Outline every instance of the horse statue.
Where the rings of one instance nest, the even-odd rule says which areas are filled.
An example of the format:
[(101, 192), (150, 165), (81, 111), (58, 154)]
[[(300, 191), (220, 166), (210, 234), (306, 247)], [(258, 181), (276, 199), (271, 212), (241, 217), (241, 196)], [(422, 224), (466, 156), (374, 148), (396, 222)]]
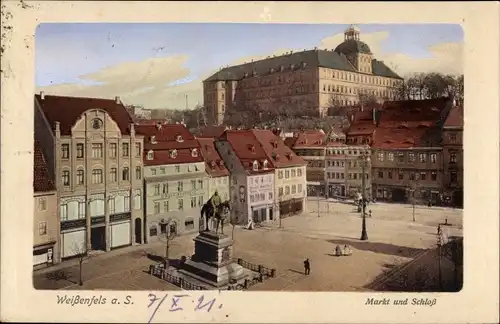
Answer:
[(216, 233), (217, 233), (220, 225), (222, 224), (221, 231), (223, 235), (223, 230), (224, 220), (227, 214), (230, 209), (229, 205), (229, 201), (222, 202), (219, 195), (218, 195), (217, 190), (212, 197), (202, 206), (201, 213), (201, 221), (202, 219), (206, 227), (201, 231), (208, 231), (212, 230), (209, 225), (211, 219), (215, 220), (217, 225), (216, 226)]

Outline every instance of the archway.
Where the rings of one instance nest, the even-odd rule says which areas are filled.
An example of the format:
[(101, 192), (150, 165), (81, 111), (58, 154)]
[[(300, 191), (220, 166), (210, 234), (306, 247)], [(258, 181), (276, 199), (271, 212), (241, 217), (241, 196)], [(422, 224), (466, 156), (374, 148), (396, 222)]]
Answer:
[(141, 244), (142, 238), (142, 221), (140, 218), (136, 218), (135, 221), (135, 237), (136, 243)]

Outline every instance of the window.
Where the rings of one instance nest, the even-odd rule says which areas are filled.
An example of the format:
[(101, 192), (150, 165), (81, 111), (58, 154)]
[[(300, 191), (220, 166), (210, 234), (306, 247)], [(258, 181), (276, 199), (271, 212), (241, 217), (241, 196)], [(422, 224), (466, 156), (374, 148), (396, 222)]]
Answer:
[(43, 211), (46, 210), (46, 202), (47, 204), (46, 198), (42, 198), (44, 197), (38, 199), (38, 209), (39, 211)]
[(99, 184), (103, 183), (103, 170), (101, 169), (96, 169), (92, 170), (92, 183), (95, 184)]
[[(198, 187), (201, 189), (203, 189), (204, 182), (201, 178), (199, 181), (198, 179)], [(220, 182), (220, 179), (219, 180)]]
[(278, 178), (281, 179), (283, 178), (283, 171), (279, 171), (278, 174)]
[(298, 188), (297, 192), (300, 193), (302, 192), (302, 184), (298, 184)]
[(68, 205), (66, 204), (60, 206), (60, 217), (61, 221), (67, 221), (68, 219)]
[(256, 161), (253, 162), (253, 168), (252, 166), (253, 170), (253, 171), (257, 171), (258, 169), (258, 162)]
[(388, 171), (388, 179), (392, 179), (392, 171)]
[(160, 195), (160, 184), (156, 184), (154, 187), (154, 195), (156, 196)]
[(184, 207), (183, 200), (181, 197), (179, 200), (178, 198), (178, 210), (183, 210)]
[(196, 197), (191, 197), (191, 208), (195, 208), (196, 206)]
[(353, 179), (356, 180), (357, 180), (357, 173), (353, 173)]
[(139, 180), (141, 179), (142, 175), (142, 171), (140, 166), (137, 166), (136, 169), (136, 179)]
[(420, 163), (425, 163), (427, 159), (426, 154), (424, 153), (420, 153), (419, 155), (419, 159)]
[(179, 173), (180, 171), (180, 167), (181, 166), (177, 165), (175, 167), (175, 172)]
[(70, 171), (66, 170), (64, 171), (62, 171), (62, 182), (63, 186), (69, 186), (70, 184)]
[(136, 189), (135, 191), (134, 198), (134, 209), (136, 210), (140, 210), (141, 208), (141, 201), (142, 203), (141, 196), (141, 191), (140, 189)]
[(47, 233), (47, 222), (43, 221), (38, 224), (38, 231), (40, 236), (48, 234)]
[(449, 136), (450, 143), (455, 144), (457, 141), (457, 137), (456, 133), (450, 133)]
[(69, 144), (62, 144), (61, 148), (62, 152), (62, 159), (69, 159)]
[(409, 152), (408, 155), (408, 161), (411, 162), (415, 162), (415, 154), (413, 152)]
[(379, 152), (378, 155), (378, 160), (382, 162), (384, 161), (384, 154), (383, 152)]
[(204, 202), (204, 197), (202, 196), (198, 196), (198, 205), (199, 207), (203, 206)]
[(169, 201), (164, 201), (163, 204), (163, 210), (164, 208), (163, 212), (165, 213), (170, 211), (169, 205)]
[(190, 219), (185, 221), (185, 230), (190, 230), (194, 229), (194, 220), (192, 219)]
[(103, 148), (102, 143), (93, 143), (92, 146), (92, 158), (102, 158), (103, 156)]
[(425, 182), (426, 178), (426, 172), (421, 172), (420, 175), (420, 180), (424, 180)]
[(110, 143), (109, 152), (110, 158), (116, 158), (117, 156), (117, 144), (115, 143)]
[(457, 156), (455, 152), (451, 152), (449, 156), (450, 163), (457, 163)]
[(155, 202), (154, 205), (154, 213), (156, 214), (160, 214), (160, 204), (157, 202)]
[(451, 172), (450, 173), (450, 181), (453, 182), (457, 182), (458, 180), (457, 172), (453, 171)]
[(296, 171), (297, 170), (293, 169), (291, 171), (291, 175), (292, 179), (294, 177), (296, 177)]
[(398, 162), (404, 162), (404, 154), (403, 152), (399, 152), (398, 155)]
[(380, 171), (378, 173), (378, 178), (382, 179), (383, 177), (383, 173), (384, 172)]
[(437, 158), (437, 154), (435, 153), (431, 153), (430, 156), (431, 163), (436, 163)]
[(115, 214), (115, 200), (114, 198), (110, 198), (112, 199), (108, 200), (108, 206), (109, 214)]
[(274, 193), (270, 192), (268, 194), (268, 199), (271, 200), (273, 199), (273, 194)]
[(129, 155), (129, 144), (127, 143), (122, 143), (122, 156), (124, 157), (128, 157)]
[(196, 180), (191, 180), (191, 189), (194, 190), (196, 189)]
[(135, 149), (136, 157), (140, 157), (141, 155), (141, 143), (135, 143)]
[(83, 185), (84, 183), (84, 171), (83, 169), (79, 169), (78, 171), (77, 169), (77, 184), (79, 185)]
[(410, 172), (409, 175), (409, 180), (415, 180), (415, 173), (414, 172)]
[(388, 152), (388, 160), (390, 161), (394, 161), (394, 153), (390, 152), (389, 154)]
[(156, 169), (154, 168), (151, 169), (151, 174), (154, 175), (156, 175)]
[(124, 212), (129, 212), (130, 210), (130, 196), (124, 196)]
[(183, 183), (182, 181), (178, 181), (177, 186), (178, 192), (182, 192), (183, 190)]
[(117, 180), (117, 168), (111, 168), (110, 173), (110, 181), (112, 182), (116, 182)]
[(147, 154), (147, 155), (146, 159), (149, 160), (153, 160), (154, 158), (154, 154), (153, 150), (149, 150)]
[(287, 170), (285, 172), (285, 178), (289, 179), (288, 178), (290, 177), (290, 172), (291, 171)]
[(83, 158), (84, 156), (84, 145), (79, 143), (79, 144), (76, 145), (77, 151), (77, 156), (75, 157), (79, 158)]
[(129, 181), (129, 169), (128, 167), (124, 167), (122, 173), (122, 180), (127, 181)]
[(401, 170), (398, 175), (398, 179), (401, 180), (405, 179), (404, 178), (404, 174)]
[(279, 197), (282, 197), (283, 195), (283, 187), (280, 187), (278, 191), (279, 191)]
[(297, 172), (298, 177), (301, 177), (302, 175), (302, 169), (298, 169)]
[(296, 185), (292, 185), (291, 193), (294, 194), (296, 193)]
[(436, 181), (437, 179), (437, 172), (433, 171), (432, 173), (431, 171), (431, 179), (432, 181)]
[(285, 188), (285, 195), (289, 195), (290, 193), (290, 188), (291, 187), (287, 186)]
[(150, 229), (150, 236), (157, 236), (157, 226), (151, 226)]

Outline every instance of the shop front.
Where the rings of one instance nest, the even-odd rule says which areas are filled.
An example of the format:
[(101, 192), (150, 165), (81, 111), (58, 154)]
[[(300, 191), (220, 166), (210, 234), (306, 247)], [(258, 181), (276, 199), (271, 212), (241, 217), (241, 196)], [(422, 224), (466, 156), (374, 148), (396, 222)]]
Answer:
[(111, 249), (128, 246), (132, 244), (131, 237), (131, 212), (110, 215), (110, 235)]
[(341, 184), (337, 184), (332, 183), (328, 184), (328, 197), (332, 198), (341, 197), (345, 197), (346, 195), (345, 185)]
[(87, 252), (86, 241), (86, 219), (75, 219), (77, 220), (61, 221), (61, 255), (63, 259), (86, 253)]
[(57, 243), (54, 241), (50, 242), (49, 242), (35, 246), (34, 245), (33, 252), (33, 266), (38, 268), (40, 267), (49, 266), (53, 264), (53, 260), (54, 246)]
[(283, 218), (302, 213), (303, 209), (303, 199), (301, 198), (292, 198), (292, 199), (285, 201), (280, 202), (279, 207), (280, 213), (280, 217)]

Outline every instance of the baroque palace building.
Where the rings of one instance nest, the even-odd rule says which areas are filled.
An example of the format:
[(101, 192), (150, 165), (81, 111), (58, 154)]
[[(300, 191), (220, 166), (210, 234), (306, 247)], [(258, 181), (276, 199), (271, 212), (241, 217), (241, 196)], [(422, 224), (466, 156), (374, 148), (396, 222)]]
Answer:
[(358, 27), (351, 25), (345, 32), (345, 40), (333, 50), (305, 50), (301, 52), (288, 52), (280, 56), (270, 56), (265, 59), (223, 68), (203, 81), (204, 106), (207, 110), (207, 117), (210, 124), (220, 125), (229, 111), (236, 108), (246, 108), (258, 106), (271, 111), (279, 105), (294, 106), (299, 109), (313, 109), (323, 116), (327, 114), (328, 107), (333, 104), (341, 106), (355, 106), (360, 104), (360, 99), (365, 95), (383, 99), (394, 100), (397, 95), (397, 88), (404, 80), (381, 61), (376, 60), (368, 45), (360, 40), (360, 32)]

